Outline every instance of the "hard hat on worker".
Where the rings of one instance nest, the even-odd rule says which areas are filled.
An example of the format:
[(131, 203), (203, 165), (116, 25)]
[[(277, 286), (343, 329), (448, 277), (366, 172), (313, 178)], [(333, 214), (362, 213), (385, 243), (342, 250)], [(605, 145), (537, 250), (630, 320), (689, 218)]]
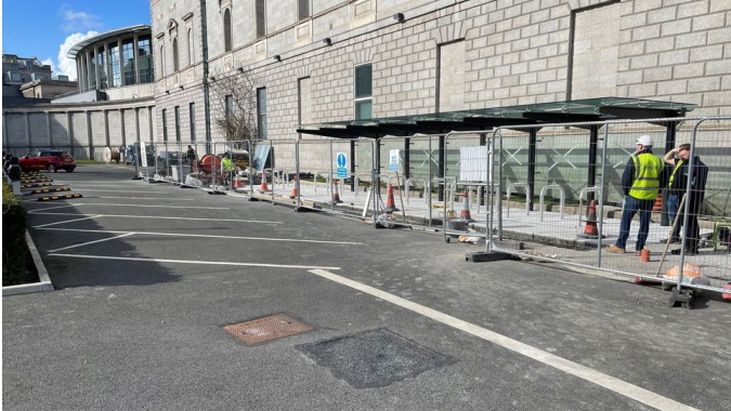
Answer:
[(636, 144), (639, 144), (645, 146), (652, 146), (653, 144), (652, 138), (648, 135), (643, 135), (636, 139)]

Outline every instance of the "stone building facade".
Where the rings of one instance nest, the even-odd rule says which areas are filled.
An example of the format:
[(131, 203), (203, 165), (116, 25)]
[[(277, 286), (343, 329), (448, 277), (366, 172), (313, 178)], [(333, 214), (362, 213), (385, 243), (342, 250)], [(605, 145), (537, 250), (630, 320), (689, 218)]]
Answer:
[[(22, 104), (4, 99), (3, 116), (3, 149), (18, 155), (24, 155), (34, 148), (56, 148), (66, 150), (79, 159), (97, 158), (107, 147), (115, 148), (139, 142), (149, 142), (154, 140), (154, 107), (150, 26), (140, 25), (107, 32), (81, 42), (70, 49), (69, 56), (77, 61), (78, 82), (65, 82), (67, 92), (69, 83), (78, 89), (76, 93), (66, 93), (51, 100), (27, 100)], [(46, 93), (54, 94), (61, 92), (56, 81), (45, 80), (28, 84), (26, 90), (34, 95)]]
[[(238, 69), (252, 73), (257, 89), (266, 94), (266, 139), (294, 139), (298, 124), (354, 119), (361, 116), (383, 117), (607, 96), (646, 98), (698, 104), (692, 115), (731, 114), (731, 0), (482, 0), (464, 1), (324, 0), (242, 1), (152, 0), (152, 33), (158, 58), (155, 97), (157, 113), (195, 106), (193, 123), (181, 116), (182, 140), (190, 136), (189, 124), (195, 124), (194, 136), (205, 136), (204, 98), (203, 25), (207, 44), (208, 82), (224, 76), (236, 76)], [(357, 68), (367, 66), (365, 95), (356, 96)], [(187, 62), (174, 70), (173, 41), (178, 42), (178, 60)], [(210, 103), (211, 118), (222, 115), (223, 108)], [(223, 137), (213, 124), (210, 135), (215, 140)], [(155, 126), (160, 130), (162, 118), (158, 113)], [(364, 102), (371, 105), (358, 113)]]

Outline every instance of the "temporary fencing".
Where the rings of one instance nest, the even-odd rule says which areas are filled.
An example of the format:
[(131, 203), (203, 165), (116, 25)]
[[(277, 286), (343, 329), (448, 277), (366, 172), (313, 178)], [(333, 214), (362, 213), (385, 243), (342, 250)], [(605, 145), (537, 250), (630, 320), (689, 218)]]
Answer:
[[(679, 282), (686, 287), (721, 292), (724, 285), (731, 280), (731, 244), (728, 202), (731, 195), (731, 169), (727, 160), (731, 150), (731, 118), (707, 119), (664, 119), (502, 127), (495, 131), (496, 153), (493, 173), (500, 187), (501, 199), (496, 205), (495, 218), (488, 231), (496, 232), (488, 249), (534, 259), (554, 261), (585, 268), (598, 269), (635, 278), (637, 282), (661, 283), (670, 288)], [(641, 135), (650, 135), (653, 141), (653, 154), (661, 158), (672, 148), (683, 143), (690, 144), (685, 167), (677, 169), (675, 178), (686, 179), (681, 190), (668, 191), (668, 180), (675, 167), (666, 163), (660, 192), (665, 202), (659, 213), (646, 212), (650, 217), (648, 232), (639, 236), (638, 212), (631, 220), (629, 213), (625, 216), (625, 227), (629, 221), (629, 235), (621, 235), (623, 213), (637, 206), (635, 200), (627, 200), (621, 178), (630, 159), (635, 153), (636, 141)], [(679, 212), (668, 215), (668, 208), (677, 208), (683, 195), (687, 198)], [(672, 297), (684, 302), (682, 286), (675, 292)], [(587, 218), (593, 208), (596, 213), (596, 223)], [(596, 224), (597, 232), (586, 228), (585, 224)], [(673, 238), (673, 220), (678, 222), (675, 232), (678, 239)], [(535, 210), (536, 192), (539, 210)], [(679, 244), (668, 247), (675, 239)]]

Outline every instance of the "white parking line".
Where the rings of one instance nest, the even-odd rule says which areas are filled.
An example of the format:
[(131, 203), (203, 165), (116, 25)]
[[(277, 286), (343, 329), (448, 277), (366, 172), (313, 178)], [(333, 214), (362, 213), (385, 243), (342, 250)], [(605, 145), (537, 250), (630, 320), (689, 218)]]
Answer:
[[(211, 218), (187, 217), (159, 216), (118, 215), (112, 214), (97, 214), (93, 216), (84, 218), (82, 219), (95, 218), (118, 218), (141, 219), (151, 219), (174, 220), (200, 221), (215, 222), (235, 222), (259, 224), (263, 224), (278, 225), (284, 223), (280, 221), (253, 220), (239, 219)], [(54, 215), (77, 216), (79, 214), (71, 213), (37, 212), (36, 215)], [(47, 223), (46, 225), (34, 226), (34, 228), (38, 228), (48, 226)], [(58, 222), (56, 223), (51, 223), (51, 225), (64, 223), (62, 222)], [(75, 220), (69, 220), (63, 222), (70, 222)]]
[(70, 232), (119, 234), (129, 233), (133, 233), (137, 235), (162, 236), (181, 237), (204, 238), (237, 239), (246, 240), (263, 241), (286, 242), (319, 243), (323, 244), (344, 245), (363, 245), (363, 243), (357, 242), (337, 241), (302, 239), (280, 238), (255, 237), (241, 236), (214, 235), (204, 234), (180, 233), (150, 232), (152, 231), (137, 231), (133, 232), (120, 230), (83, 229), (63, 228), (39, 228), (42, 230)]
[(129, 232), (124, 234), (119, 235), (108, 238), (91, 241), (77, 244), (65, 247), (49, 250), (48, 253), (52, 253), (60, 251), (65, 250), (76, 248), (84, 246), (113, 240), (115, 239), (127, 237), (136, 234), (133, 232)]
[(194, 209), (217, 210), (230, 210), (230, 207), (218, 207), (196, 206), (170, 205), (139, 204), (132, 204), (110, 203), (90, 203), (76, 203), (68, 205), (70, 206), (95, 206), (128, 207), (151, 208), (158, 208), (181, 209)]
[[(60, 205), (56, 206), (41, 208), (34, 209), (30, 209), (28, 210), (28, 214), (33, 214), (39, 212), (52, 210), (56, 209), (67, 208), (73, 207), (73, 205), (67, 204), (63, 204), (65, 205)], [(84, 204), (82, 203), (77, 203), (77, 205), (80, 204)]]
[[(97, 196), (93, 197), (86, 197), (88, 198), (111, 199), (120, 199), (141, 200), (161, 200), (168, 201), (172, 200), (168, 197), (136, 197), (114, 196)], [(190, 198), (175, 198), (174, 201), (193, 201), (196, 199)]]
[(72, 190), (76, 191), (87, 192), (100, 192), (123, 193), (131, 193), (138, 194), (142, 193), (147, 194), (147, 193), (160, 194), (170, 194), (166, 191), (152, 190), (148, 191), (144, 190), (137, 190), (136, 188), (133, 190), (124, 190), (102, 189), (87, 189), (75, 186), (72, 186)]
[(341, 267), (308, 266), (302, 265), (285, 265), (261, 263), (224, 262), (216, 261), (187, 260), (167, 259), (132, 257), (123, 257), (96, 255), (85, 255), (57, 253), (51, 253), (47, 256), (72, 258), (109, 260), (124, 261), (152, 262), (159, 263), (176, 263), (183, 264), (206, 265), (235, 266), (243, 266), (277, 268), (290, 268), (310, 270), (316, 269), (323, 270), (339, 270)]
[[(86, 220), (90, 219), (94, 219), (99, 217), (102, 215), (91, 215), (93, 216), (88, 216), (80, 218), (56, 222), (35, 226), (32, 228), (42, 228), (60, 224)], [(79, 214), (63, 213), (38, 213), (38, 215), (77, 215)]]
[(329, 272), (323, 269), (312, 269), (310, 273), (370, 295), (417, 313), (433, 320), (477, 337), (489, 342), (547, 365), (579, 378), (598, 385), (637, 401), (660, 410), (696, 410), (694, 408), (609, 375), (523, 343), (506, 336), (449, 315), (353, 280)]

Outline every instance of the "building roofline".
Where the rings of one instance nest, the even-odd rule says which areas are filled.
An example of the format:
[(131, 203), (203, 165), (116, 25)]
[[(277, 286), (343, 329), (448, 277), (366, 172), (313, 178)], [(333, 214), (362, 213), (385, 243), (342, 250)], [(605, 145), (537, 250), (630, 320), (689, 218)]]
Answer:
[(80, 42), (73, 46), (67, 53), (67, 57), (75, 60), (77, 55), (81, 50), (90, 45), (99, 41), (122, 34), (129, 33), (143, 32), (147, 31), (151, 32), (151, 26), (143, 24), (136, 25), (109, 31), (87, 39)]

